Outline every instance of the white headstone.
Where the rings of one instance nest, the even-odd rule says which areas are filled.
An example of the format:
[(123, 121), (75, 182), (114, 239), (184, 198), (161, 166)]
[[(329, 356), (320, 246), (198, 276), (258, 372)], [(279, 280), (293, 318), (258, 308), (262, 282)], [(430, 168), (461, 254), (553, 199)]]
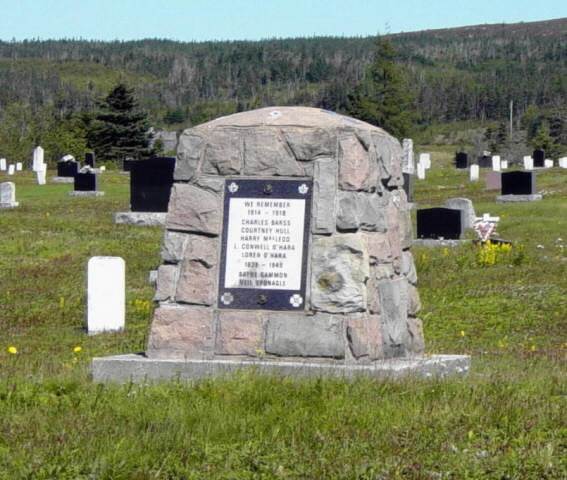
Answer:
[(547, 168), (551, 168), (555, 165), (554, 164), (553, 160), (549, 159), (545, 159), (544, 162), (544, 167)]
[(17, 162), (16, 165), (16, 171), (21, 171), (23, 170), (23, 166), (22, 162)]
[(495, 155), (493, 156), (492, 157), (492, 170), (495, 171), (501, 171), (501, 159), (499, 155)]
[(15, 171), (15, 166), (14, 164), (10, 164), (8, 167), (8, 175), (14, 175)]
[(478, 181), (479, 179), (479, 165), (477, 164), (472, 164), (470, 167), (470, 181)]
[(415, 167), (413, 147), (413, 139), (403, 139), (402, 145), (403, 147), (403, 160), (402, 169), (403, 173), (414, 174), (415, 172)]
[(46, 183), (47, 165), (45, 164), (41, 164), (43, 165), (38, 166), (38, 170), (36, 172), (37, 185), (45, 185)]
[(19, 206), (17, 201), (16, 203), (16, 198), (15, 193), (16, 187), (13, 182), (4, 182), (0, 184), (0, 208), (10, 208)]
[(421, 153), (419, 157), (419, 162), (423, 164), (426, 170), (431, 168), (431, 158), (429, 153)]
[(34, 149), (33, 154), (32, 170), (36, 172), (42, 167), (40, 167), (44, 162), (44, 149), (40, 146), (39, 146)]
[(87, 276), (88, 280), (87, 295), (88, 304), (87, 311), (87, 325), (88, 333), (92, 334), (107, 331), (118, 331), (123, 329), (125, 324), (125, 261), (119, 257), (92, 257), (88, 262), (88, 269)]
[(533, 170), (533, 158), (530, 156), (525, 156), (523, 157), (524, 169), (527, 170)]
[(563, 157), (559, 159), (558, 164), (559, 162), (559, 167), (563, 168), (567, 168), (567, 157)]
[(0, 171), (6, 171), (7, 167), (6, 159), (4, 158), (0, 158)]
[(418, 161), (417, 166), (417, 175), (418, 179), (423, 180), (425, 179), (425, 172), (426, 170), (424, 165), (422, 162)]
[(508, 161), (506, 160), (501, 160), (500, 165), (501, 170), (504, 170), (508, 168)]

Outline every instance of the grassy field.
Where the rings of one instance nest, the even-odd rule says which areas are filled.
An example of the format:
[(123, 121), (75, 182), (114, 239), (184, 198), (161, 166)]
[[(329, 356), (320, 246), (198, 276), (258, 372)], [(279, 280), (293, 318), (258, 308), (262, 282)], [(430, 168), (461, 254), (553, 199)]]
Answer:
[[(567, 350), (567, 171), (556, 169), (538, 173), (538, 187), (547, 194), (542, 202), (514, 205), (494, 204), (495, 192), (485, 192), (482, 181), (471, 186), (465, 174), (448, 167), (453, 150), (426, 147), (432, 153), (434, 168), (426, 180), (416, 185), (416, 200), (420, 206), (441, 205), (448, 197), (463, 196), (473, 199), (478, 214), (486, 212), (501, 216), (500, 235), (515, 242), (512, 251), (487, 256), (471, 245), (452, 249), (415, 249), (428, 352), (467, 353), (473, 356), (472, 373), (463, 379), (393, 382), (277, 379), (245, 372), (233, 378), (199, 382), (194, 385), (93, 385), (89, 379), (89, 362), (93, 356), (144, 351), (153, 304), (147, 273), (159, 263), (160, 229), (113, 225), (112, 212), (128, 209), (128, 179), (111, 171), (102, 176), (103, 199), (68, 198), (69, 185), (36, 186), (29, 172), (15, 177), (20, 208), (0, 213), (0, 479), (117, 479), (192, 478), (251, 479), (255, 478), (442, 479), (486, 478), (505, 479), (562, 479), (567, 477), (567, 451), (565, 354)], [(84, 331), (86, 262), (93, 255), (119, 255), (127, 261), (127, 330), (123, 333), (88, 337)]]

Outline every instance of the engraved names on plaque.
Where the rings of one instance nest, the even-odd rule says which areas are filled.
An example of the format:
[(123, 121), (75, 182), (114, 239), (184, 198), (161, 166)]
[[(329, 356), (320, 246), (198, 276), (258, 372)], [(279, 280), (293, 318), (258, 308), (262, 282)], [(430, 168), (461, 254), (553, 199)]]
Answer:
[(271, 179), (227, 179), (225, 183), (224, 209), (221, 264), (218, 308), (284, 310), (300, 310), (304, 308), (307, 248), (311, 209), (312, 182), (308, 180), (283, 180)]

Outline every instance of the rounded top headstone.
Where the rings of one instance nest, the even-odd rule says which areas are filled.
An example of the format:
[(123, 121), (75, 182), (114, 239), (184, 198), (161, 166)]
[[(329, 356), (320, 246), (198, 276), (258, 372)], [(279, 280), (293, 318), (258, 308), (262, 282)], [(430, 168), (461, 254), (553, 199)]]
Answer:
[(211, 129), (217, 127), (232, 126), (236, 127), (277, 126), (332, 128), (342, 128), (347, 127), (385, 132), (380, 128), (359, 120), (327, 110), (309, 107), (304, 107), (274, 106), (234, 114), (218, 118), (209, 122), (199, 125), (194, 129)]
[(403, 184), (401, 169), (402, 148), (398, 140), (380, 128), (359, 120), (326, 110), (307, 107), (281, 107), (275, 106), (239, 113), (219, 118), (184, 131), (179, 140), (174, 178), (178, 181), (190, 181), (203, 175), (291, 176), (312, 176), (314, 172), (313, 161), (325, 158), (340, 163), (339, 184), (345, 190), (370, 191), (382, 188), (377, 183), (380, 176), (392, 187)]

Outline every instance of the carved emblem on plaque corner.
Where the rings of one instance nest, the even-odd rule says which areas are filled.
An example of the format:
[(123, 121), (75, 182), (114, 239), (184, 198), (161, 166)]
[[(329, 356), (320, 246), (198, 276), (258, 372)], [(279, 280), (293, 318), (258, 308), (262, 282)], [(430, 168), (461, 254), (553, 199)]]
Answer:
[(223, 304), (228, 306), (229, 305), (234, 301), (234, 296), (229, 292), (225, 292), (221, 297), (221, 301)]
[(229, 184), (228, 189), (230, 193), (236, 193), (238, 191), (239, 187), (235, 182), (233, 182)]
[(307, 194), (309, 190), (309, 187), (305, 184), (303, 184), (298, 187), (298, 189), (299, 193), (303, 195)]
[(303, 299), (301, 295), (297, 294), (295, 294), (291, 296), (289, 301), (292, 306), (296, 308), (300, 307), (303, 303)]

